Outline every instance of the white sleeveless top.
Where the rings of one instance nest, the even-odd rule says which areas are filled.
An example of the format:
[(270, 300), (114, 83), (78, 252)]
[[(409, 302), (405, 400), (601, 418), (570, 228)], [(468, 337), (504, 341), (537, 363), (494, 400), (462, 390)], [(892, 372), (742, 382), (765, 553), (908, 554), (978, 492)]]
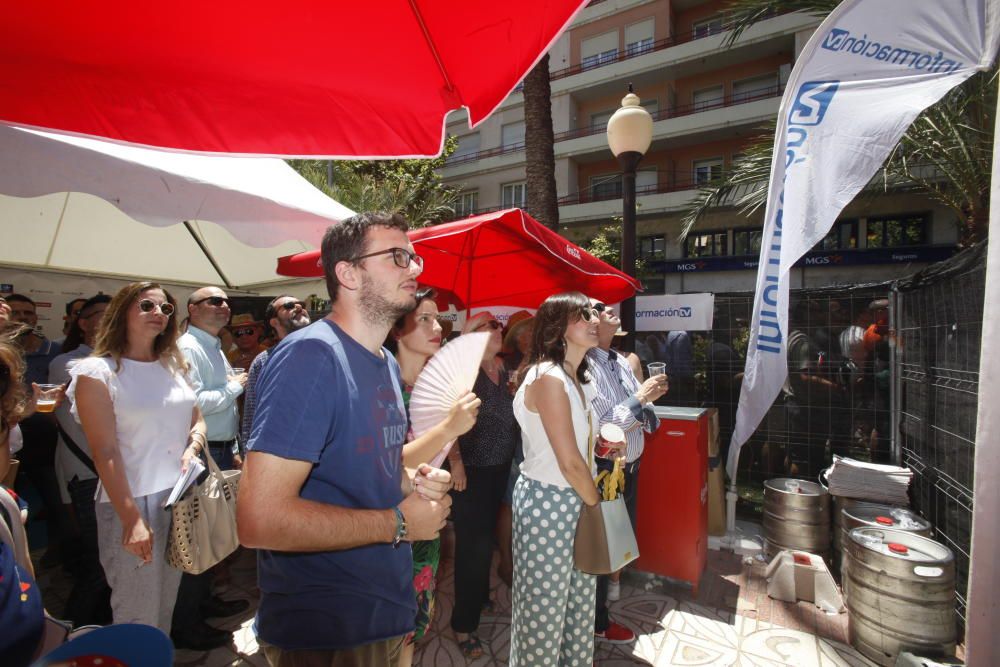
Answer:
[[(73, 417), (79, 421), (75, 397), (78, 376), (84, 375), (106, 384), (113, 405), (117, 441), (131, 493), (137, 498), (171, 488), (180, 476), (181, 456), (187, 444), (196, 395), (184, 375), (167, 369), (160, 361), (146, 362), (122, 359), (120, 370), (116, 372), (114, 359), (101, 357), (87, 357), (75, 363), (70, 370), (72, 381), (67, 391)], [(109, 502), (102, 484), (98, 495), (97, 502)]]
[(528, 368), (525, 379), (515, 395), (513, 404), (515, 417), (521, 426), (524, 460), (520, 466), (520, 472), (530, 479), (563, 488), (571, 487), (559, 468), (557, 459), (545, 431), (540, 415), (525, 407), (525, 391), (535, 380), (544, 375), (549, 375), (560, 380), (569, 399), (577, 447), (585, 461), (591, 456), (588, 462), (592, 477), (596, 471), (593, 458), (590, 454), (589, 438), (592, 434), (596, 439), (597, 429), (596, 419), (591, 408), (591, 403), (597, 392), (593, 380), (582, 386), (584, 397), (583, 402), (572, 380), (564, 370), (548, 361)]

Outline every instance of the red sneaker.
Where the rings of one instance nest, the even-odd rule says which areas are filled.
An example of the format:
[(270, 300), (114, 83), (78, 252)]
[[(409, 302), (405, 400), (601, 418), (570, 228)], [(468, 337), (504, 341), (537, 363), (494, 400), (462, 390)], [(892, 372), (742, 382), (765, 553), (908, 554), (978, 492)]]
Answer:
[(595, 632), (595, 638), (613, 644), (624, 644), (633, 642), (636, 638), (635, 633), (628, 628), (614, 622), (609, 622), (608, 628), (603, 632)]

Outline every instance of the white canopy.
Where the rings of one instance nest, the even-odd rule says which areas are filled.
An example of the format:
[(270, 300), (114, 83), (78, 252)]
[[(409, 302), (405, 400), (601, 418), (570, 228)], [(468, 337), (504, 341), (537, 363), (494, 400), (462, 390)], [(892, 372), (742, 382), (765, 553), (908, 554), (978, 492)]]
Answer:
[(168, 152), (0, 125), (0, 194), (0, 213), (0, 260), (3, 264), (246, 287), (285, 280), (275, 274), (276, 257), (310, 249), (328, 227), (354, 213), (320, 192), (281, 160), (197, 155)]

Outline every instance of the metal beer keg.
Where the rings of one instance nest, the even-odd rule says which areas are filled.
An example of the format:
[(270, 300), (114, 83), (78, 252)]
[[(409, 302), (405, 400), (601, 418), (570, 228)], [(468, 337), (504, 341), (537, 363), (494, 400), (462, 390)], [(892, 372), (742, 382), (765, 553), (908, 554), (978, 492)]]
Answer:
[(846, 580), (846, 560), (842, 552), (847, 541), (847, 536), (853, 528), (864, 527), (887, 528), (907, 531), (925, 537), (931, 537), (932, 528), (930, 523), (911, 510), (904, 508), (865, 502), (847, 498), (835, 497), (834, 502), (835, 509), (833, 538), (834, 560), (839, 566), (845, 597), (847, 593), (848, 584)]
[(782, 550), (800, 550), (821, 556), (828, 561), (830, 556), (830, 496), (822, 486), (816, 483), (797, 479), (778, 478), (765, 481), (763, 525), (767, 557), (773, 557)]
[(853, 529), (848, 535), (844, 548), (850, 592), (847, 598), (849, 639), (852, 646), (868, 658), (882, 665), (892, 665), (900, 652), (907, 651), (930, 658), (954, 653), (956, 638), (955, 589), (955, 571), (954, 556), (948, 548), (929, 539), (904, 530), (865, 527)]

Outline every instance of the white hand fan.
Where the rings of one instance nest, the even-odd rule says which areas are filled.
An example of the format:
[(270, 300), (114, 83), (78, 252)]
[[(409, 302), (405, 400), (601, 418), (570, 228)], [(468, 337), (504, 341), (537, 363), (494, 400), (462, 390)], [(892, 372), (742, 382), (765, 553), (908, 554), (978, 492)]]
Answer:
[[(409, 405), (409, 414), (414, 435), (419, 437), (445, 419), (459, 397), (473, 388), (489, 338), (490, 333), (473, 333), (463, 335), (447, 344), (431, 357), (419, 375), (412, 390)], [(435, 467), (440, 467), (448, 453), (454, 441), (447, 443), (441, 451), (430, 463)]]

